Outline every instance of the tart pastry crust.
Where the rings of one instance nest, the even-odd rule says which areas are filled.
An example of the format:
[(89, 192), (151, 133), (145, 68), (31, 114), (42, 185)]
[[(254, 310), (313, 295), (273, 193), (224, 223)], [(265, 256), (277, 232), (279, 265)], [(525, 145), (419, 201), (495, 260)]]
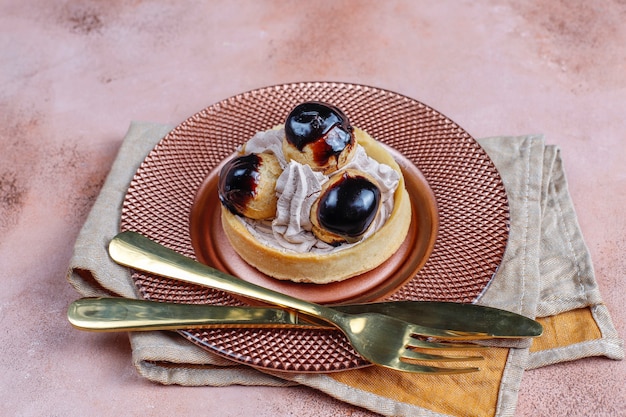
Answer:
[(368, 155), (379, 162), (387, 165), (399, 173), (400, 179), (394, 195), (394, 208), (384, 225), (375, 233), (354, 245), (324, 254), (307, 252), (301, 253), (270, 247), (257, 240), (247, 229), (237, 216), (222, 206), (221, 211), (221, 218), (224, 231), (235, 251), (248, 263), (267, 275), (282, 280), (289, 280), (297, 282), (322, 284), (344, 280), (369, 271), (379, 266), (395, 253), (402, 244), (408, 232), (411, 220), (411, 202), (405, 187), (401, 169), (384, 147), (362, 130), (355, 128), (356, 142), (365, 148)]

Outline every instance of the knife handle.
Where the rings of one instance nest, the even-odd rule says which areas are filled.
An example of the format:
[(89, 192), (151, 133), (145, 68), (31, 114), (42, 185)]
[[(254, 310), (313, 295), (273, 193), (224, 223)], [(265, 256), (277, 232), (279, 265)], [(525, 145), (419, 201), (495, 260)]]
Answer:
[(217, 327), (221, 328), (230, 327), (269, 327), (286, 326), (302, 327), (298, 322), (296, 313), (281, 309), (258, 307), (229, 307), (206, 305), (196, 305), (156, 302), (152, 301), (118, 298), (85, 298), (74, 301), (69, 307), (67, 315), (70, 322), (76, 329), (101, 332), (128, 331), (167, 330)]

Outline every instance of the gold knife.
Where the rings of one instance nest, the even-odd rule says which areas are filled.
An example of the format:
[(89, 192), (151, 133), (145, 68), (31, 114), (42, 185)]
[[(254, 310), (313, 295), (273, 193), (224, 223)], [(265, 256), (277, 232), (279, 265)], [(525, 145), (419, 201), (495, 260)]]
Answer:
[[(73, 326), (81, 330), (98, 331), (123, 331), (170, 330), (200, 328), (249, 327), (268, 327), (331, 328), (321, 323), (313, 322), (307, 317), (285, 309), (267, 307), (231, 306), (169, 303), (119, 298), (104, 298), (85, 298), (74, 301), (68, 309), (68, 319)], [(332, 306), (346, 313), (375, 312), (392, 316), (421, 326), (420, 334), (429, 337), (448, 339), (457, 339), (472, 340), (498, 338), (523, 338), (540, 336), (543, 330), (541, 324), (527, 317), (504, 310), (471, 304), (444, 302), (398, 301)]]

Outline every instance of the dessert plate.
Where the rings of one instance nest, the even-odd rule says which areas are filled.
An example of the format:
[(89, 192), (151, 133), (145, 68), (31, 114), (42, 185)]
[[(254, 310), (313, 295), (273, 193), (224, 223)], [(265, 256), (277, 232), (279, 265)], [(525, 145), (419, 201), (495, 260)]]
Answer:
[[(183, 254), (210, 263), (212, 257), (194, 250), (191, 228), (195, 198), (212, 171), (240, 145), (256, 133), (281, 123), (292, 108), (301, 101), (316, 100), (329, 102), (343, 109), (351, 122), (394, 150), (398, 159), (406, 161), (405, 172), (413, 164), (428, 183), (436, 201), (439, 228), (436, 241), (425, 264), (397, 281), (385, 279), (362, 291), (357, 290), (346, 299), (365, 301), (381, 298), (388, 300), (435, 300), (473, 303), (487, 287), (501, 262), (508, 238), (509, 216), (507, 196), (499, 174), (487, 154), (467, 132), (444, 115), (416, 100), (385, 90), (356, 84), (316, 82), (278, 85), (240, 94), (205, 108), (176, 127), (151, 151), (136, 172), (124, 201), (121, 218), (121, 229), (137, 231)], [(203, 348), (237, 362), (271, 370), (298, 372), (329, 372), (356, 368), (368, 365), (351, 347), (339, 331), (287, 329), (210, 329), (180, 331), (182, 335)], [(143, 298), (159, 301), (232, 305), (243, 305), (244, 301), (223, 292), (187, 284), (134, 271), (133, 280)], [(411, 241), (401, 256), (411, 259)]]
[(388, 150), (401, 168), (412, 206), (411, 223), (407, 236), (401, 246), (391, 258), (375, 269), (343, 281), (321, 285), (294, 282), (275, 279), (259, 271), (244, 261), (229, 243), (221, 222), (221, 204), (218, 197), (217, 185), (222, 163), (211, 171), (200, 187), (191, 209), (190, 224), (190, 235), (195, 254), (199, 261), (252, 283), (308, 301), (325, 304), (368, 302), (384, 299), (414, 277), (427, 260), (433, 248), (437, 235), (438, 217), (435, 197), (426, 180), (416, 166), (399, 153), (390, 148)]

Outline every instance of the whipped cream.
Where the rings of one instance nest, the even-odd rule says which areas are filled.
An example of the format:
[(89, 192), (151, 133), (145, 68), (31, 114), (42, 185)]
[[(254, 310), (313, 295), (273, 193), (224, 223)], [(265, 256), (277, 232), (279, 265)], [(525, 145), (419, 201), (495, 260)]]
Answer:
[[(344, 249), (359, 243), (345, 244), (335, 247), (317, 239), (313, 233), (310, 218), (311, 207), (320, 194), (322, 186), (331, 177), (315, 171), (308, 165), (292, 161), (287, 162), (282, 150), (284, 128), (280, 126), (273, 129), (257, 133), (239, 150), (244, 154), (270, 152), (276, 156), (283, 170), (277, 181), (276, 192), (278, 197), (277, 208), (277, 216), (271, 221), (263, 221), (250, 219), (239, 216), (238, 217), (254, 237), (264, 244), (274, 248), (301, 253), (310, 252), (323, 254)], [(351, 161), (341, 170), (330, 174), (334, 175), (348, 168), (356, 169), (367, 173), (377, 181), (381, 192), (381, 207), (373, 223), (363, 237), (364, 240), (382, 227), (391, 214), (394, 204), (394, 194), (400, 179), (399, 174), (389, 166), (381, 163), (368, 156), (362, 146), (358, 145), (356, 151)]]

